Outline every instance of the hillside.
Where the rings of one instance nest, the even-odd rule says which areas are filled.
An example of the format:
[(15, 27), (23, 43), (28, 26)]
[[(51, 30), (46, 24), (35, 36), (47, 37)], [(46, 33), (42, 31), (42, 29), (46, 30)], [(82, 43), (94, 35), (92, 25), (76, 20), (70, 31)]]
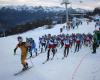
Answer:
[[(62, 49), (58, 48), (58, 51), (54, 58), (54, 60), (51, 60), (45, 64), (41, 64), (46, 60), (46, 53), (39, 54), (36, 58), (29, 59), (27, 60), (30, 66), (34, 65), (35, 66), (31, 69), (20, 75), (16, 76), (14, 76), (14, 73), (21, 70), (22, 67), (20, 63), (20, 52), (19, 48), (17, 51), (17, 55), (15, 57), (13, 54), (13, 50), (15, 47), (17, 43), (17, 39), (16, 39), (19, 35), (23, 37), (25, 42), (25, 38), (28, 37), (32, 37), (35, 41), (38, 49), (38, 47), (39, 37), (43, 35), (48, 34), (56, 35), (60, 34), (59, 28), (60, 29), (64, 25), (66, 24), (57, 24), (59, 25), (55, 25), (55, 27), (51, 29), (45, 29), (45, 27), (41, 27), (34, 30), (32, 30), (22, 34), (10, 36), (8, 37), (0, 38), (0, 60), (1, 58), (0, 67), (0, 79), (5, 80), (68, 80), (100, 80), (100, 75), (99, 77), (100, 71), (100, 66), (99, 62), (100, 60), (100, 56), (99, 51), (100, 53), (100, 46), (97, 50), (97, 53), (95, 54), (91, 54), (92, 51), (90, 47), (87, 47), (83, 46), (81, 50), (79, 52), (75, 53), (73, 52), (74, 50), (74, 45), (73, 47), (70, 51), (70, 52), (67, 58), (63, 60), (62, 61), (63, 53), (63, 47)], [(95, 29), (94, 25), (96, 24), (93, 22), (89, 23), (89, 25), (88, 26), (85, 20), (83, 20), (83, 25), (80, 25), (78, 29), (76, 28), (73, 30), (68, 31), (64, 30), (63, 33), (67, 34), (76, 33), (85, 33), (85, 34), (89, 33), (93, 34), (93, 32)], [(32, 64), (31, 62), (32, 60)]]

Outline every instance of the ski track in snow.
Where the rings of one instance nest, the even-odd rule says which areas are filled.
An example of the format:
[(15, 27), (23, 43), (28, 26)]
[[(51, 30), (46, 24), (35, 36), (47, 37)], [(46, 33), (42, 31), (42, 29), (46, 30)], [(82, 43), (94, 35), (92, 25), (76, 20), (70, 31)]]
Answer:
[(83, 61), (87, 55), (86, 53), (85, 57), (84, 55), (75, 69), (75, 71), (74, 71), (72, 76), (72, 80), (74, 80), (75, 75), (80, 67)]
[[(63, 47), (62, 49), (58, 48), (58, 51), (55, 56), (53, 60), (51, 60), (44, 64), (42, 64), (46, 59), (46, 52), (44, 53), (39, 54), (37, 57), (30, 59), (27, 60), (30, 66), (34, 65), (33, 66), (33, 68), (23, 74), (16, 76), (16, 77), (12, 75), (18, 71), (20, 71), (22, 67), (20, 63), (20, 52), (19, 48), (17, 51), (17, 55), (15, 56), (13, 56), (13, 50), (15, 47), (17, 42), (16, 37), (20, 35), (24, 38), (24, 41), (26, 37), (33, 37), (36, 42), (38, 48), (38, 40), (39, 36), (45, 35), (46, 34), (50, 34), (55, 35), (60, 34), (60, 29), (64, 24), (57, 24), (59, 25), (55, 25), (55, 27), (51, 29), (39, 28), (38, 28), (34, 30), (29, 31), (25, 33), (16, 35), (3, 38), (0, 38), (0, 60), (1, 58), (0, 67), (0, 80), (100, 80), (100, 60), (100, 46), (97, 50), (97, 53), (95, 54), (91, 54), (91, 50), (92, 51), (90, 48), (83, 46), (82, 47), (79, 52), (75, 53), (74, 54), (74, 49), (75, 47), (73, 46), (69, 53), (68, 57), (63, 60), (62, 61), (63, 53)], [(83, 25), (80, 25), (78, 29), (76, 28), (73, 30), (67, 31), (65, 29), (62, 33), (68, 34), (75, 33), (89, 33), (93, 34), (93, 32), (95, 29), (94, 24), (96, 23), (92, 22), (87, 26), (86, 22), (83, 21)], [(52, 57), (51, 55), (50, 57)]]

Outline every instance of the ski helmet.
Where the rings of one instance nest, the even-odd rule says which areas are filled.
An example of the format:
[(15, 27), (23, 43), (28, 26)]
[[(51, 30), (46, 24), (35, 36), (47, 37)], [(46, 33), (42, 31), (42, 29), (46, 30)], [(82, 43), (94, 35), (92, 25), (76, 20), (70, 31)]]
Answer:
[(17, 38), (19, 42), (22, 42), (23, 40), (21, 36), (18, 36)]

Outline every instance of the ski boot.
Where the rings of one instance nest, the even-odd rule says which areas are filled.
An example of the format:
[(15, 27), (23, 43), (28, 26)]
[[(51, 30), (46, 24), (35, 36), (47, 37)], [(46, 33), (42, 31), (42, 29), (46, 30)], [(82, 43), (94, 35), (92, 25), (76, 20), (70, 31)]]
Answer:
[(28, 63), (27, 63), (23, 65), (23, 67), (22, 71), (24, 71), (28, 69)]
[(28, 67), (28, 63), (26, 63), (25, 66), (26, 70)]

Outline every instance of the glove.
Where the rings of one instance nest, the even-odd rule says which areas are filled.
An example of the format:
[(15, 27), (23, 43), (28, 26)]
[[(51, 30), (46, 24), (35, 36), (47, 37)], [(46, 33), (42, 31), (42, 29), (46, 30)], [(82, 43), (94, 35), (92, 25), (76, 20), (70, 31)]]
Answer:
[(14, 55), (16, 55), (16, 47), (14, 50)]

